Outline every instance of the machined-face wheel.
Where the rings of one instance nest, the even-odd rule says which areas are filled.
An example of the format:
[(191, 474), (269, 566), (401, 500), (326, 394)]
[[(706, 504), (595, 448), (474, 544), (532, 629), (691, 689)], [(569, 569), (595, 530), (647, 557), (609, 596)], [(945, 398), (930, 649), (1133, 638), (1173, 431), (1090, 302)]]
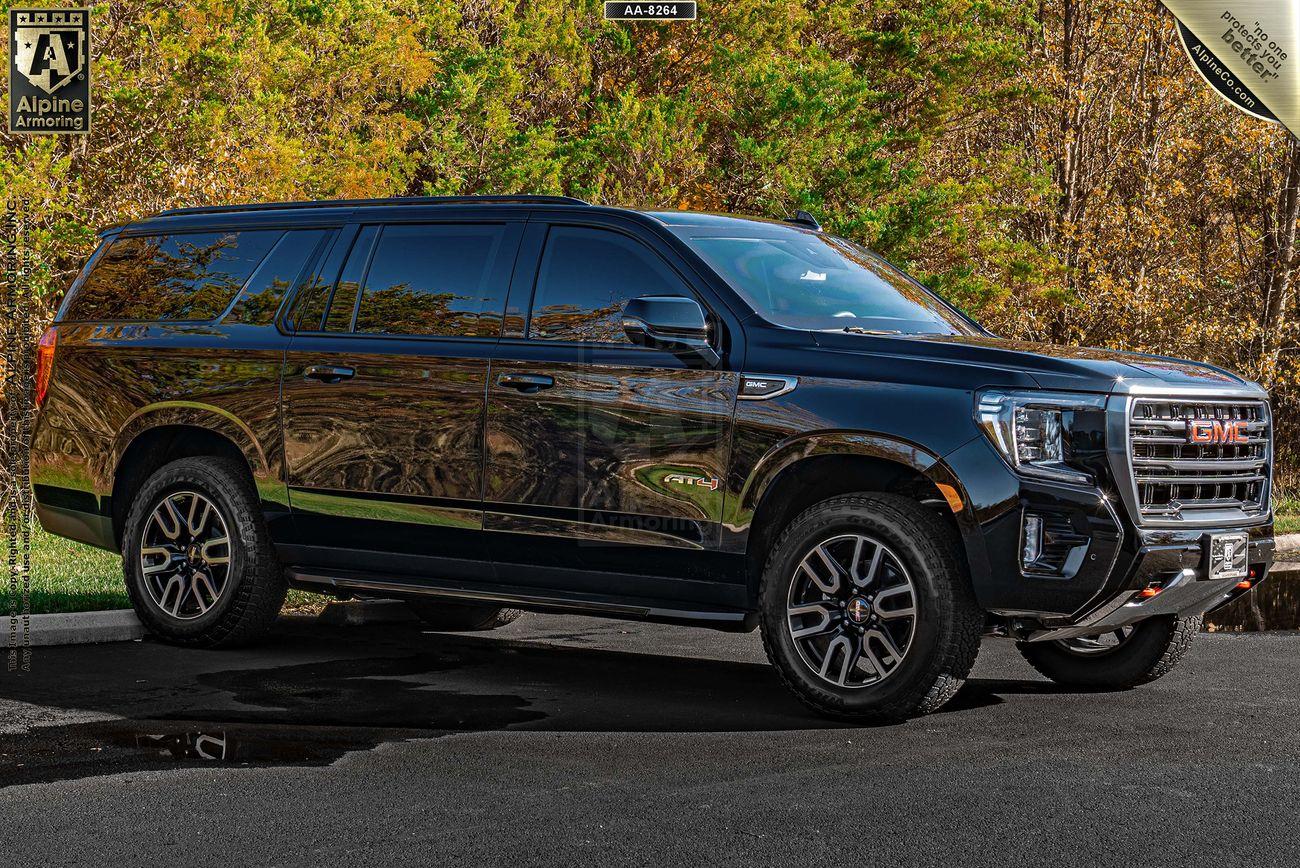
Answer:
[(812, 546), (800, 560), (790, 580), (785, 625), (804, 663), (821, 679), (840, 688), (862, 688), (877, 685), (896, 671), (908, 652), (915, 633), (918, 604), (917, 590), (901, 560), (882, 541), (863, 534), (852, 533), (833, 536)]
[(145, 587), (155, 605), (170, 617), (179, 620), (191, 620), (203, 616), (217, 604), (229, 584), (232, 549), (228, 525), (217, 506), (206, 497), (192, 490), (181, 490), (165, 494), (145, 521), (140, 541), (139, 559)]
[(1107, 633), (1061, 640), (1057, 640), (1056, 644), (1063, 650), (1074, 655), (1088, 657), (1114, 652), (1126, 644), (1133, 635), (1136, 629), (1132, 626), (1125, 626)]

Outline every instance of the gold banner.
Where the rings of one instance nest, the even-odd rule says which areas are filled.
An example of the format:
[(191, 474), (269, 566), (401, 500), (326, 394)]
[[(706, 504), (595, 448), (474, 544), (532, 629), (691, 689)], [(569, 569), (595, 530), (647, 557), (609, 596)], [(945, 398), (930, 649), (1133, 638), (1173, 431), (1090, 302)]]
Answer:
[(1183, 38), (1191, 61), (1201, 74), (1229, 101), (1243, 110), (1268, 119), (1275, 118), (1294, 133), (1300, 134), (1300, 0), (1162, 0), (1185, 27)]

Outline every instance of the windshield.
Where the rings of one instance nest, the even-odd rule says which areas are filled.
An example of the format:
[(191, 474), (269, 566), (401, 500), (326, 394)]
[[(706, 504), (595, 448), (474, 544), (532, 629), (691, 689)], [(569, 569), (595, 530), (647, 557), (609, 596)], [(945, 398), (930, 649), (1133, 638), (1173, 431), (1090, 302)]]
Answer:
[(689, 235), (682, 238), (766, 319), (778, 325), (811, 330), (831, 330), (878, 334), (980, 334), (979, 330), (909, 278), (869, 251), (844, 239), (790, 228), (776, 227), (750, 237), (739, 235)]

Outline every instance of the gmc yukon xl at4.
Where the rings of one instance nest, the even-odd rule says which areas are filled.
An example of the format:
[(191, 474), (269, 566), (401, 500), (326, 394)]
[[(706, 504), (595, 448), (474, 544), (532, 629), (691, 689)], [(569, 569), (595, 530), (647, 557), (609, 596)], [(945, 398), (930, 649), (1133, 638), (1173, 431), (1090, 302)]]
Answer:
[(1181, 656), (1206, 613), (1263, 580), (1273, 559), (1270, 407), (1260, 387), (1214, 367), (1161, 357), (1003, 341), (861, 246), (824, 233), (806, 213), (786, 222), (685, 212), (638, 212), (538, 196), (317, 202), (178, 210), (106, 231), (40, 344), (32, 463), (39, 518), (48, 531), (123, 553), (127, 589), (142, 621), (164, 641), (210, 647), (249, 641), (273, 623), (289, 585), (346, 597), (401, 598), (436, 629), (490, 629), (533, 609), (761, 631), (769, 658), (788, 687), (812, 709), (838, 718), (888, 720), (935, 710), (958, 691), (984, 635), (1009, 636), (1038, 671), (1060, 683), (1118, 690), (1162, 677)]

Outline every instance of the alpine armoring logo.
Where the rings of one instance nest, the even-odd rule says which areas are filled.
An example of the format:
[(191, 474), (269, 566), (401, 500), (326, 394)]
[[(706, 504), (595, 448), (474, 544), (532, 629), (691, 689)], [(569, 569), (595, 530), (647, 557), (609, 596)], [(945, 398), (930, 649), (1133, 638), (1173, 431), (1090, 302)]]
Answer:
[(11, 9), (9, 14), (10, 64), (9, 129), (11, 133), (85, 133), (89, 131), (90, 115), (90, 38), (88, 9)]

